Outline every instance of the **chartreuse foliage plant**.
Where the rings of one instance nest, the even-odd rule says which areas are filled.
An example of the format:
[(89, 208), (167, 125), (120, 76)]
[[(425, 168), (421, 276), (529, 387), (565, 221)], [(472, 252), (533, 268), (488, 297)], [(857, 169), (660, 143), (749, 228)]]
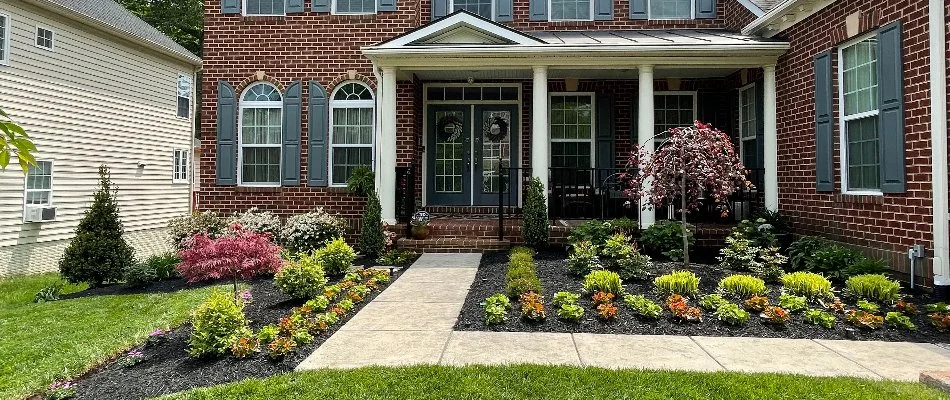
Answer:
[(781, 279), (784, 290), (790, 294), (799, 296), (803, 296), (811, 300), (832, 299), (834, 295), (831, 282), (826, 278), (819, 274), (808, 272), (800, 271), (784, 274)]
[(809, 323), (821, 326), (827, 329), (832, 329), (836, 321), (835, 315), (829, 312), (823, 310), (815, 309), (810, 309), (804, 313), (804, 320)]
[(767, 289), (765, 282), (761, 279), (750, 275), (732, 275), (724, 278), (718, 283), (718, 290), (727, 295), (737, 298), (747, 298), (756, 295), (762, 295), (766, 293)]
[(527, 248), (521, 247), (517, 247), (511, 250), (509, 258), (509, 263), (506, 276), (506, 291), (508, 296), (513, 299), (519, 299), (524, 293), (533, 292), (540, 295), (542, 292), (541, 282), (537, 274), (537, 269), (533, 259), (533, 251)]
[(790, 312), (795, 312), (807, 309), (807, 299), (803, 296), (796, 296), (789, 294), (782, 294), (780, 297), (780, 306), (784, 309)]
[(342, 237), (338, 237), (315, 251), (314, 256), (318, 259), (326, 274), (330, 276), (340, 276), (345, 274), (352, 266), (352, 264), (356, 257), (355, 251), (344, 241)]
[(220, 291), (214, 291), (209, 298), (196, 309), (192, 317), (193, 331), (189, 343), (189, 354), (195, 357), (208, 356), (219, 356), (231, 351), (232, 347), (239, 338), (249, 334), (248, 322), (243, 312), (243, 303), (234, 299), (230, 294)]
[(726, 302), (723, 303), (716, 309), (715, 314), (718, 319), (724, 323), (731, 325), (743, 325), (747, 323), (751, 315), (747, 311), (743, 310), (736, 304)]
[(564, 304), (576, 304), (580, 297), (580, 295), (575, 293), (563, 291), (555, 293), (552, 300), (552, 304), (556, 306), (560, 306)]
[(315, 256), (307, 254), (300, 254), (296, 260), (290, 261), (279, 270), (275, 276), (275, 286), (289, 296), (299, 299), (311, 299), (323, 293), (324, 287), (327, 282), (323, 269), (319, 261)]
[(624, 296), (624, 301), (625, 305), (632, 309), (640, 316), (646, 319), (657, 319), (662, 316), (663, 311), (660, 305), (646, 298), (642, 295), (629, 295)]
[(15, 156), (24, 174), (26, 174), (30, 165), (37, 165), (33, 153), (37, 150), (31, 139), (25, 130), (11, 119), (7, 113), (0, 109), (0, 171), (4, 171), (13, 157)]
[(845, 284), (847, 294), (854, 297), (874, 301), (885, 303), (891, 303), (900, 300), (900, 283), (894, 280), (891, 280), (882, 274), (873, 274), (869, 275), (859, 275), (848, 278)]
[(699, 285), (700, 278), (696, 276), (693, 272), (682, 270), (684, 271), (675, 271), (669, 274), (660, 276), (654, 279), (654, 285), (659, 294), (663, 295), (678, 294), (684, 296), (693, 296), (697, 294)]
[(715, 311), (722, 305), (729, 302), (720, 295), (718, 294), (709, 294), (704, 296), (700, 300), (700, 307), (708, 311)]
[(593, 293), (602, 292), (611, 294), (616, 297), (622, 295), (624, 290), (622, 284), (622, 280), (618, 274), (612, 271), (598, 270), (590, 273), (584, 277), (583, 285), (585, 292), (593, 294)]
[(569, 272), (575, 275), (582, 276), (587, 274), (595, 270), (603, 269), (598, 253), (598, 248), (591, 242), (586, 240), (578, 242), (571, 248), (571, 252), (567, 261), (567, 267)]
[(491, 325), (504, 323), (507, 319), (507, 314), (511, 307), (510, 299), (502, 293), (496, 293), (485, 300), (483, 304), (485, 308), (485, 320), (486, 324)]

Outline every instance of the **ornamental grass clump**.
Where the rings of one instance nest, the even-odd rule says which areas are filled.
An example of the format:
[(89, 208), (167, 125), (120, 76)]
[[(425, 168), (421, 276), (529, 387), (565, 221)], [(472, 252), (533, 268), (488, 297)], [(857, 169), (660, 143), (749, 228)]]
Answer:
[(618, 274), (612, 271), (598, 270), (590, 273), (584, 277), (583, 286), (586, 293), (593, 293), (602, 292), (611, 294), (615, 296), (619, 296), (623, 294), (624, 290), (622, 286), (622, 280)]
[(846, 293), (856, 298), (866, 299), (886, 303), (891, 303), (900, 300), (900, 283), (889, 279), (883, 274), (854, 275), (846, 281)]
[(700, 278), (690, 271), (673, 271), (672, 273), (660, 276), (654, 279), (654, 285), (658, 293), (665, 296), (673, 294), (678, 294), (684, 296), (693, 296), (697, 294), (699, 285)]
[(768, 291), (765, 283), (762, 279), (749, 275), (732, 275), (724, 278), (718, 283), (718, 290), (722, 293), (737, 298), (747, 298), (756, 295), (763, 295)]
[(811, 300), (831, 299), (834, 295), (832, 289), (832, 285), (830, 281), (822, 275), (810, 272), (800, 271), (786, 274), (782, 276), (781, 280), (785, 291), (790, 294), (798, 296), (803, 296)]

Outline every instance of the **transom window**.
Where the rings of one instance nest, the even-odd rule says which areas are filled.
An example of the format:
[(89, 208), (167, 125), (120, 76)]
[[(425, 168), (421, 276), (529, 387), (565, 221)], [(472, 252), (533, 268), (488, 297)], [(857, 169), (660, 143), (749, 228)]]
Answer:
[(456, 11), (463, 10), (480, 16), (486, 19), (492, 20), (494, 15), (493, 10), (494, 0), (453, 0), (452, 3), (453, 4), (452, 11)]
[(54, 49), (54, 32), (50, 29), (38, 26), (36, 30), (36, 39), (35, 43), (38, 47), (50, 50)]
[(333, 13), (338, 14), (376, 14), (376, 0), (333, 0)]
[(841, 48), (839, 58), (841, 65), (840, 88), (843, 143), (847, 144), (841, 147), (844, 168), (843, 178), (847, 191), (880, 191), (881, 185), (880, 139), (878, 129), (879, 102), (878, 97), (877, 55), (877, 40), (874, 35)]
[(239, 135), (240, 148), (239, 155), (239, 170), (240, 184), (251, 186), (280, 186), (280, 169), (282, 145), (282, 97), (275, 86), (265, 83), (256, 83), (244, 91), (240, 104)]
[(658, 140), (668, 136), (665, 132), (673, 128), (692, 126), (696, 118), (696, 94), (693, 92), (668, 92), (664, 93), (656, 93), (654, 99), (655, 124)]
[(188, 150), (182, 149), (173, 149), (173, 183), (188, 183), (189, 159), (189, 154)]
[(549, 0), (550, 17), (552, 21), (571, 20), (591, 20), (593, 12), (593, 0)]
[(757, 122), (755, 92), (755, 86), (749, 86), (740, 90), (740, 123), (739, 127), (740, 131), (740, 151), (743, 163), (746, 168), (754, 168), (757, 164), (756, 160), (757, 148)]
[(341, 85), (335, 89), (331, 98), (331, 155), (329, 168), (331, 172), (331, 186), (345, 186), (354, 169), (360, 166), (372, 166), (373, 162), (374, 118), (374, 103), (372, 91), (364, 84), (360, 82), (349, 82)]
[(35, 165), (31, 165), (28, 170), (26, 177), (25, 190), (25, 204), (28, 206), (52, 206), (52, 161), (37, 161)]
[(245, 15), (281, 16), (285, 15), (285, 4), (286, 0), (244, 0), (244, 5), (243, 9)]
[(551, 158), (551, 168), (573, 168), (588, 169), (593, 166), (593, 95), (588, 94), (584, 95), (552, 95), (550, 112)]
[(663, 19), (667, 20), (674, 19), (693, 19), (694, 0), (649, 0), (649, 19)]
[(4, 65), (8, 64), (9, 60), (9, 29), (10, 21), (8, 16), (0, 13), (0, 65)]

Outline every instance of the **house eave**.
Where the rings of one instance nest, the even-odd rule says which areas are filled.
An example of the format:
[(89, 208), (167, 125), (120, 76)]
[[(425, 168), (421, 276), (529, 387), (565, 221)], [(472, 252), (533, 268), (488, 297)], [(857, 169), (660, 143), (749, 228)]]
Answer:
[(836, 2), (836, 0), (787, 0), (769, 11), (762, 15), (742, 29), (741, 33), (747, 35), (755, 35), (767, 38), (770, 38), (788, 29), (819, 11)]

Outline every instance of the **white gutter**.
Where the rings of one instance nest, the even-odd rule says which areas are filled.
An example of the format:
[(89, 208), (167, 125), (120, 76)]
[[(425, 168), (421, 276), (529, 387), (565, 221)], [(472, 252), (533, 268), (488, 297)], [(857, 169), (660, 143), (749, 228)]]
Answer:
[(934, 257), (933, 262), (934, 284), (943, 286), (950, 285), (950, 250), (948, 244), (950, 237), (948, 206), (948, 169), (947, 165), (948, 155), (947, 132), (947, 90), (945, 37), (944, 5), (942, 0), (929, 0), (929, 30), (930, 81), (932, 160), (932, 189)]

